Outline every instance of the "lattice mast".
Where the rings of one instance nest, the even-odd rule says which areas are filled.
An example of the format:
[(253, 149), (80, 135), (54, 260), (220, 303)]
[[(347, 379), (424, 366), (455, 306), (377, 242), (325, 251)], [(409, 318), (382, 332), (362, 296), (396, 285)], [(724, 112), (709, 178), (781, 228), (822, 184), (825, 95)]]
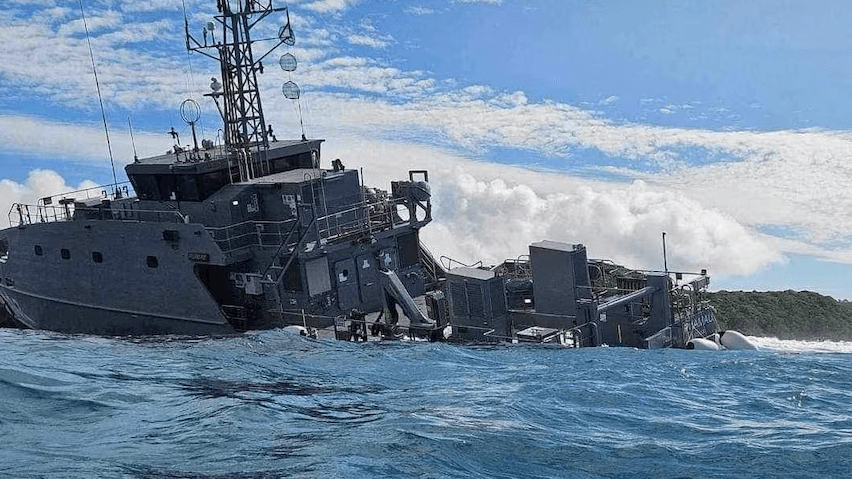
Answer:
[[(223, 119), (225, 146), (235, 154), (239, 167), (240, 181), (256, 176), (255, 165), (251, 159), (253, 147), (263, 158), (269, 146), (269, 135), (263, 113), (257, 78), (257, 72), (263, 73), (263, 59), (282, 44), (294, 45), (295, 41), (290, 23), (287, 7), (273, 7), (272, 0), (266, 0), (265, 5), (257, 0), (217, 0), (218, 15), (214, 17), (216, 22), (208, 22), (203, 31), (203, 44), (189, 33), (188, 21), (185, 17), (186, 38), (188, 50), (203, 54), (220, 63), (221, 84), (214, 78), (211, 86), (213, 92), (205, 95), (213, 98)], [(278, 12), (285, 12), (287, 21), (279, 30), (276, 44), (255, 60), (252, 48), (251, 29), (269, 15)]]

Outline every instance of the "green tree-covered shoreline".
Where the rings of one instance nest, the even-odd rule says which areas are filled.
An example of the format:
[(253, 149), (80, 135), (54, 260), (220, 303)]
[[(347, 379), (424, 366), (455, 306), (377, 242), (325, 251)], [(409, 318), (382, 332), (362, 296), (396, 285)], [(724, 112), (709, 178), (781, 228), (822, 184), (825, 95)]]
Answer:
[(760, 292), (722, 291), (708, 293), (711, 304), (716, 309), (716, 316), (721, 328), (736, 330), (747, 335), (802, 340), (852, 340), (852, 301), (838, 301), (831, 297), (812, 292), (804, 291), (788, 291)]

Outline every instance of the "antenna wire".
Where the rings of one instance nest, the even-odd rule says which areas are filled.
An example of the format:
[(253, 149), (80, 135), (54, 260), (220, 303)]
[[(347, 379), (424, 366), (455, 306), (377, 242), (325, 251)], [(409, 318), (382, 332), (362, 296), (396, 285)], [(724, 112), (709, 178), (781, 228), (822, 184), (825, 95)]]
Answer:
[(99, 102), (101, 110), (110, 160), (114, 182), (113, 188), (113, 194), (116, 198), (121, 194), (118, 190), (118, 186), (113, 156), (105, 113), (104, 103), (103, 103), (92, 47), (90, 39), (90, 34), (87, 25), (86, 17), (82, 0), (80, 0), (80, 8), (90, 54)]

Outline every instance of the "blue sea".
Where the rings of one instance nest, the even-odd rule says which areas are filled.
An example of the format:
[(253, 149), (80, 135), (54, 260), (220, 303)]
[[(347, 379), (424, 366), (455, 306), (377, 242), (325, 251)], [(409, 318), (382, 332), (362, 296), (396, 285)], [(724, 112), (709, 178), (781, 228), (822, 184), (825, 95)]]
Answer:
[(802, 478), (851, 477), (852, 466), (852, 344), (794, 342), (755, 338), (761, 351), (638, 350), (625, 348), (568, 349), (518, 345), (478, 347), (420, 342), (350, 343), (306, 338), (283, 331), (265, 331), (226, 339), (148, 338), (131, 340), (0, 329), (0, 477), (21, 478), (682, 478)]

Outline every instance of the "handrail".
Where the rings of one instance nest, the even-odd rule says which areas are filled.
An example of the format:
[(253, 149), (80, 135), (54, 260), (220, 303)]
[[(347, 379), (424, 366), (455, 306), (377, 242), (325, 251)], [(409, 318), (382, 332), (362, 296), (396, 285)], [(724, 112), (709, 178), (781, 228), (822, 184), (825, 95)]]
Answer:
[[(292, 236), (298, 228), (298, 224), (294, 224), (287, 236), (280, 244), (278, 248), (273, 256), (270, 264), (265, 270), (262, 275), (262, 279), (266, 279), (269, 271), (274, 266), (275, 260), (279, 255), (282, 249)], [(288, 261), (287, 265), (282, 269), (281, 275), (286, 274), (286, 268), (288, 268), (291, 261)]]
[[(442, 266), (448, 271), (452, 269), (452, 265), (457, 264), (462, 267), (475, 268), (482, 267), (483, 263), (481, 260), (469, 265), (444, 255), (442, 255), (439, 260), (440, 260)], [(444, 264), (444, 260), (447, 260), (447, 264)]]
[[(64, 221), (89, 217), (93, 219), (128, 221), (170, 221), (171, 217), (164, 219), (162, 215), (172, 215), (175, 221), (188, 222), (188, 217), (176, 210), (142, 210), (134, 208), (132, 204), (119, 208), (97, 205), (76, 207), (74, 195), (92, 197), (91, 192), (105, 187), (96, 187), (69, 192), (64, 194), (41, 198), (38, 205), (13, 204), (8, 213), (10, 226), (19, 226), (28, 224)], [(344, 198), (335, 200), (335, 205), (348, 207), (322, 215), (313, 215), (312, 223), (318, 243), (358, 234), (368, 234), (380, 230), (385, 230), (415, 223), (418, 218), (406, 218), (398, 213), (399, 205), (409, 207), (405, 198), (386, 198), (367, 203), (362, 195), (358, 195), (356, 202), (351, 202)], [(282, 221), (260, 220), (250, 220), (226, 226), (210, 226), (205, 228), (225, 254), (256, 246), (262, 248), (273, 247), (277, 249), (299, 219), (295, 217)], [(323, 204), (308, 203), (316, 214), (317, 209), (333, 210), (333, 205), (325, 201), (323, 196)], [(105, 191), (101, 191), (99, 196), (106, 196)]]
[[(96, 207), (75, 207), (71, 204), (65, 204), (61, 206), (45, 205), (31, 205), (20, 203), (13, 203), (8, 214), (10, 226), (15, 227), (40, 223), (48, 223), (72, 221), (77, 213), (95, 213), (105, 216), (109, 215), (109, 218), (103, 217), (99, 219), (118, 221), (142, 221), (141, 216), (146, 215), (156, 215), (156, 222), (173, 222), (169, 220), (164, 221), (162, 216), (173, 216), (174, 222), (187, 223), (187, 217), (177, 210), (146, 210), (133, 208), (129, 209), (103, 209)], [(32, 207), (36, 212), (31, 211)]]
[[(113, 199), (131, 196), (132, 184), (129, 180), (121, 183), (95, 186), (94, 187), (66, 192), (60, 194), (39, 198), (37, 204), (39, 206), (48, 206), (52, 205), (54, 198), (60, 201), (64, 199), (75, 199), (81, 193), (86, 193), (86, 199), (92, 199), (90, 193), (99, 190), (98, 197), (107, 198), (107, 194), (108, 188), (113, 188)], [(121, 191), (123, 188), (124, 194), (117, 197), (115, 191)], [(129, 184), (130, 188), (126, 188)]]

